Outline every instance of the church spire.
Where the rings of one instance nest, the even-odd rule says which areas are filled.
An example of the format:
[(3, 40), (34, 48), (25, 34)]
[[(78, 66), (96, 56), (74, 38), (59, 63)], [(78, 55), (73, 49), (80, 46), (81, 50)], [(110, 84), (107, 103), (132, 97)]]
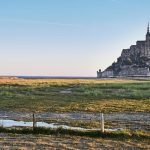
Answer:
[(147, 32), (146, 37), (146, 41), (150, 41), (150, 32), (149, 25), (149, 21), (148, 23)]
[(149, 23), (148, 21), (147, 33), (149, 33)]

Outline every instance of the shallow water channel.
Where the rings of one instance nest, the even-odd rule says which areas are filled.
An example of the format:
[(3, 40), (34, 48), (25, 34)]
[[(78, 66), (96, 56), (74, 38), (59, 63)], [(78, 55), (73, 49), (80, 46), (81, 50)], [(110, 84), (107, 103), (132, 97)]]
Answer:
[[(67, 129), (76, 130), (87, 131), (102, 130), (99, 128), (90, 129), (79, 127), (74, 127), (65, 125), (61, 125), (57, 123), (52, 123), (40, 122), (36, 122), (36, 127), (44, 127), (54, 129), (60, 128)], [(7, 127), (5, 128), (12, 127), (31, 127), (33, 126), (33, 122), (16, 121), (14, 121), (16, 120), (0, 120), (0, 126), (3, 127)], [(104, 129), (107, 131), (117, 131), (122, 129), (119, 128), (117, 129)]]
[[(5, 127), (31, 127), (33, 126), (33, 122), (16, 121), (14, 120), (0, 120), (0, 126)], [(36, 122), (36, 126), (39, 127), (43, 127), (55, 129), (60, 128), (66, 129), (79, 130), (89, 130), (91, 129), (87, 129), (79, 127), (73, 127), (65, 125), (61, 125), (56, 123), (49, 123), (51, 124), (44, 122)], [(94, 130), (101, 130), (97, 128), (97, 129)]]

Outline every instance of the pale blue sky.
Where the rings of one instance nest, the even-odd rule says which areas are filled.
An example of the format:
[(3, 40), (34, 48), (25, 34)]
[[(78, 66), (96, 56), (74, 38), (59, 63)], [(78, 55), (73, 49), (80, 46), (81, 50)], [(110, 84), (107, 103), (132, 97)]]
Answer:
[(150, 0), (0, 0), (0, 71), (0, 75), (44, 75), (55, 76), (53, 75), (62, 76), (96, 76), (96, 72), (99, 68), (104, 69), (117, 59), (121, 53), (121, 49), (128, 48), (131, 44), (135, 44), (136, 40), (144, 40), (145, 38), (147, 23), (150, 19)]

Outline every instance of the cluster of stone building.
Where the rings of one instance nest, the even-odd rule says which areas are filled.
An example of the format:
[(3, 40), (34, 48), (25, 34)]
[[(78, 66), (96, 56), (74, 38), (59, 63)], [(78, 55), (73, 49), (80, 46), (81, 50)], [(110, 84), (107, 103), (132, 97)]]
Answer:
[(128, 49), (123, 49), (121, 55), (117, 60), (118, 61), (114, 63), (106, 69), (107, 70), (101, 71), (102, 70), (97, 71), (97, 77), (100, 78), (114, 77), (121, 76), (150, 76), (150, 38), (149, 23), (147, 29), (146, 40), (144, 41), (138, 41), (137, 40), (136, 45), (129, 46), (131, 47)]

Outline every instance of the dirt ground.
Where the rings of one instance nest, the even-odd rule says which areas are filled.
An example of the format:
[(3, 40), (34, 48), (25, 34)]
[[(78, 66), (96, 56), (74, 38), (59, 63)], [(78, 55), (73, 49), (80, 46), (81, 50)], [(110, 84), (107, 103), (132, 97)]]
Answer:
[[(65, 119), (78, 120), (83, 119), (81, 120), (97, 119), (101, 120), (101, 113), (97, 113), (79, 112), (68, 112), (64, 113), (50, 112), (43, 112), (41, 113), (35, 113), (36, 117), (38, 118), (49, 119), (47, 118), (55, 119), (53, 118), (61, 119)], [(124, 120), (129, 121), (134, 120), (138, 121), (142, 120), (148, 122), (146, 121), (150, 121), (150, 113), (148, 112), (132, 112), (116, 112), (114, 113), (104, 114), (105, 118), (105, 120), (113, 121), (116, 120)], [(10, 119), (19, 120), (24, 118), (28, 118), (32, 119), (32, 112), (22, 112), (6, 111), (0, 110), (0, 118), (3, 119)]]
[(123, 141), (106, 139), (98, 138), (79, 137), (75, 136), (72, 137), (68, 136), (61, 136), (41, 135), (24, 135), (0, 133), (0, 150), (47, 150), (81, 150), (79, 149), (86, 150), (131, 150), (140, 150), (144, 149), (146, 150), (150, 149), (150, 143), (147, 142), (149, 141)]

